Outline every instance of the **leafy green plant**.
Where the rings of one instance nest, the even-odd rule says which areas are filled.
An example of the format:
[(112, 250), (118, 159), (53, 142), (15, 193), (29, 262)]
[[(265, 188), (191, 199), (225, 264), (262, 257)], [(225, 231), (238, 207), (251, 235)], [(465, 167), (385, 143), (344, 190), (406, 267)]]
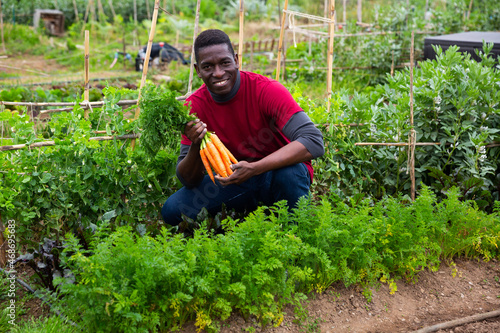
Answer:
[(139, 122), (142, 129), (141, 138), (141, 145), (148, 155), (155, 156), (161, 149), (177, 147), (180, 135), (188, 121), (196, 119), (191, 115), (189, 115), (188, 110), (180, 101), (176, 99), (177, 95), (174, 91), (165, 90), (158, 86), (152, 84), (148, 84), (141, 90), (141, 98), (139, 102), (139, 106), (141, 110)]
[(88, 139), (95, 136), (94, 130), (105, 130), (110, 135), (121, 135), (137, 129), (137, 123), (124, 118), (122, 109), (115, 104), (120, 98), (120, 91), (109, 88), (104, 90), (106, 95), (104, 108), (94, 109), (87, 121), (82, 108), (76, 107), (73, 112), (62, 112), (53, 116), (43, 128), (36, 130), (34, 124), (26, 113), (20, 115), (16, 112), (4, 111), (0, 115), (4, 124), (8, 123), (13, 143), (28, 143), (51, 140), (55, 141), (55, 146), (43, 147), (36, 150), (26, 149), (2, 152), (0, 162), (2, 170), (0, 204), (3, 218), (13, 219), (18, 222), (19, 243), (37, 248), (39, 241), (46, 237), (51, 239), (79, 226), (87, 233), (105, 217), (119, 223), (132, 219), (134, 225), (147, 223), (147, 228), (154, 229), (159, 220), (160, 205), (178, 185), (175, 176), (176, 151), (161, 151), (152, 158), (148, 157), (142, 149), (131, 150), (126, 141), (97, 141)]
[[(464, 189), (464, 199), (474, 199), (484, 209), (491, 209), (494, 200), (498, 200), (497, 176), (499, 148), (491, 144), (500, 140), (498, 134), (500, 91), (497, 84), (500, 73), (494, 66), (496, 60), (488, 55), (492, 46), (484, 45), (484, 50), (481, 54), (483, 61), (479, 63), (471, 59), (469, 55), (460, 53), (456, 47), (451, 47), (445, 52), (438, 50), (439, 55), (437, 60), (420, 62), (420, 68), (414, 68), (414, 125), (417, 135), (417, 142), (434, 142), (434, 145), (417, 147), (415, 153), (415, 172), (417, 186), (422, 183), (444, 192), (454, 185)], [(411, 129), (409, 122), (409, 69), (387, 78), (387, 84), (376, 86), (371, 92), (349, 95), (342, 92), (333, 95), (331, 99), (332, 110), (321, 123), (328, 124), (324, 133), (326, 155), (316, 162), (320, 166), (316, 175), (317, 182), (343, 198), (362, 193), (376, 198), (407, 192), (411, 188), (407, 171), (408, 152), (406, 148), (394, 146), (379, 147), (355, 145), (362, 142), (406, 143)], [(333, 178), (332, 184), (328, 187), (329, 179)]]
[(48, 317), (44, 317), (40, 319), (36, 319), (32, 318), (29, 320), (21, 323), (11, 328), (10, 332), (15, 333), (56, 333), (60, 332), (69, 333), (75, 333), (80, 331), (78, 328), (71, 325), (66, 320), (61, 318), (57, 316), (52, 316)]

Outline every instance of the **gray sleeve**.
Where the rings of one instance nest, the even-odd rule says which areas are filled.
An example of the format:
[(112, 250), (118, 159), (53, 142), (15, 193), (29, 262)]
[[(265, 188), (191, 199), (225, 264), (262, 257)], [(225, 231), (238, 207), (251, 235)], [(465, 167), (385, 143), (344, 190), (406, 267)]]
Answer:
[(179, 157), (178, 158), (176, 168), (176, 174), (181, 183), (185, 186), (186, 186), (185, 180), (180, 175), (178, 171), (178, 166), (179, 164), (184, 158), (187, 154), (190, 148), (190, 145), (181, 144)]
[(291, 141), (297, 141), (303, 144), (310, 153), (315, 158), (322, 156), (324, 153), (324, 149), (323, 136), (321, 132), (314, 124), (306, 113), (301, 111), (294, 114), (285, 125), (282, 130), (285, 136)]

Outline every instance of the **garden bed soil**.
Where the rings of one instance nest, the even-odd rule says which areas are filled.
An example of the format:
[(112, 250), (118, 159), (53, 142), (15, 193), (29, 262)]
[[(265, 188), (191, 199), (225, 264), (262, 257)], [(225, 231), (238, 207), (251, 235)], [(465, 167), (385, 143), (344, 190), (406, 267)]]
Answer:
[[(329, 333), (346, 332), (375, 333), (412, 332), (430, 326), (479, 314), (488, 313), (500, 309), (500, 262), (493, 259), (489, 262), (459, 259), (455, 261), (455, 267), (442, 264), (439, 270), (435, 272), (427, 270), (420, 272), (416, 283), (408, 283), (397, 281), (397, 291), (392, 295), (387, 284), (372, 288), (372, 301), (368, 302), (362, 294), (362, 290), (355, 286), (347, 288), (338, 282), (320, 294), (314, 293), (309, 294), (305, 306), (308, 315), (306, 320), (299, 323), (295, 320), (293, 307), (289, 306), (284, 310), (285, 314), (283, 322), (277, 327), (269, 326), (261, 329), (256, 320), (252, 318), (246, 322), (241, 316), (234, 314), (220, 325), (220, 333), (233, 333), (247, 331), (278, 333), (303, 332), (324, 332)], [(446, 329), (434, 331), (440, 333), (500, 333), (500, 316), (492, 318)], [(21, 321), (48, 316), (50, 312), (49, 307), (35, 297), (30, 297), (23, 302), (25, 310), (20, 318)], [(15, 268), (19, 271), (18, 277), (31, 284), (29, 278), (34, 272), (27, 266), (22, 264)], [(188, 322), (180, 332), (187, 333), (198, 332), (193, 322)], [(18, 299), (22, 299), (27, 292), (19, 285), (17, 291)]]
[[(287, 307), (284, 321), (277, 327), (269, 326), (261, 330), (254, 320), (245, 321), (241, 316), (233, 315), (221, 325), (221, 333), (243, 332), (251, 326), (256, 327), (256, 332), (324, 332), (328, 333), (345, 332), (375, 333), (412, 332), (430, 326), (478, 314), (486, 313), (500, 309), (500, 263), (496, 259), (488, 262), (469, 260), (455, 260), (456, 268), (442, 264), (437, 273), (427, 270), (420, 272), (416, 284), (397, 281), (397, 291), (392, 295), (387, 284), (382, 284), (377, 288), (372, 288), (372, 302), (368, 303), (358, 287), (345, 288), (342, 284), (337, 284), (329, 288), (321, 294), (309, 294), (306, 308), (309, 313), (307, 321), (300, 324), (294, 322), (293, 308)], [(500, 315), (491, 319), (437, 331), (441, 333), (500, 333)], [(188, 323), (181, 332), (190, 333), (197, 332), (194, 323)]]

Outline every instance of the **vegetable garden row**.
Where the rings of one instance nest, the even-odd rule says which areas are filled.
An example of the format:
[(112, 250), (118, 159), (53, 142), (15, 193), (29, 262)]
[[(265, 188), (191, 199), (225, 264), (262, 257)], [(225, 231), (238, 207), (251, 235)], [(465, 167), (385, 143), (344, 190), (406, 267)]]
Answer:
[[(330, 113), (325, 112), (325, 105), (305, 97), (296, 86), (289, 85), (294, 97), (323, 132), (327, 154), (314, 162), (315, 174), (311, 197), (290, 214), (281, 204), (261, 209), (247, 216), (238, 216), (229, 211), (213, 218), (201, 214), (196, 221), (186, 221), (177, 230), (163, 226), (159, 212), (163, 201), (180, 186), (174, 174), (180, 133), (164, 127), (169, 139), (163, 142), (138, 141), (134, 150), (127, 141), (102, 141), (88, 140), (98, 131), (117, 136), (146, 132), (145, 126), (167, 126), (163, 120), (147, 125), (144, 121), (155, 108), (143, 108), (140, 119), (132, 121), (124, 115), (130, 110), (116, 104), (131, 91), (109, 87), (104, 90), (104, 107), (92, 109), (87, 120), (78, 102), (72, 112), (54, 113), (45, 123), (33, 118), (25, 106), (1, 111), (2, 145), (54, 140), (55, 146), (1, 152), (0, 208), (2, 221), (15, 220), (18, 245), (25, 255), (20, 258), (35, 269), (53, 304), (75, 323), (94, 331), (154, 331), (178, 328), (188, 320), (194, 320), (200, 329), (213, 329), (233, 311), (258, 318), (261, 324), (279, 324), (286, 304), (300, 305), (306, 293), (314, 290), (320, 292), (336, 281), (364, 286), (367, 299), (371, 297), (368, 287), (381, 280), (396, 291), (398, 278), (413, 279), (419, 270), (438, 267), (442, 260), (450, 261), (456, 256), (497, 258), (500, 239), (498, 184), (500, 74), (488, 52), (491, 45), (485, 45), (481, 64), (471, 60), (452, 47), (435, 61), (422, 62), (414, 70), (414, 123), (418, 141), (432, 141), (440, 144), (415, 147), (415, 164), (418, 196), (414, 203), (408, 196), (407, 149), (401, 146), (358, 146), (359, 142), (397, 142), (406, 140), (409, 132), (409, 69), (387, 77), (387, 84), (376, 86), (370, 93), (348, 94), (339, 91), (332, 96)], [(164, 99), (157, 104), (174, 106), (178, 103), (173, 92), (164, 90)]]

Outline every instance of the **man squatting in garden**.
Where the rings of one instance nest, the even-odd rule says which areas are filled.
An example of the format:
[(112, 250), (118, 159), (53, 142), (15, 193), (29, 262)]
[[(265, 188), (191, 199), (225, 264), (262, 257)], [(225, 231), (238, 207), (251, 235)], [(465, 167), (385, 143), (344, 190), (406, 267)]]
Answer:
[[(295, 207), (300, 197), (308, 195), (313, 176), (311, 160), (324, 154), (323, 136), (285, 87), (276, 81), (255, 73), (239, 70), (239, 60), (234, 51), (228, 35), (220, 30), (212, 29), (204, 31), (197, 36), (194, 45), (196, 73), (205, 83), (186, 99), (186, 104), (191, 103), (191, 113), (196, 114), (197, 119), (187, 123), (182, 139), (176, 172), (179, 179), (184, 186), (168, 198), (162, 209), (162, 216), (165, 222), (171, 225), (178, 225), (182, 220), (182, 214), (193, 219), (204, 207), (212, 216), (221, 210), (223, 203), (229, 210), (250, 211), (261, 205), (268, 206), (285, 199), (290, 209)], [(215, 176), (215, 185), (206, 173), (200, 155), (200, 145), (207, 130), (215, 133), (239, 162), (231, 166), (233, 173), (227, 177)]]

